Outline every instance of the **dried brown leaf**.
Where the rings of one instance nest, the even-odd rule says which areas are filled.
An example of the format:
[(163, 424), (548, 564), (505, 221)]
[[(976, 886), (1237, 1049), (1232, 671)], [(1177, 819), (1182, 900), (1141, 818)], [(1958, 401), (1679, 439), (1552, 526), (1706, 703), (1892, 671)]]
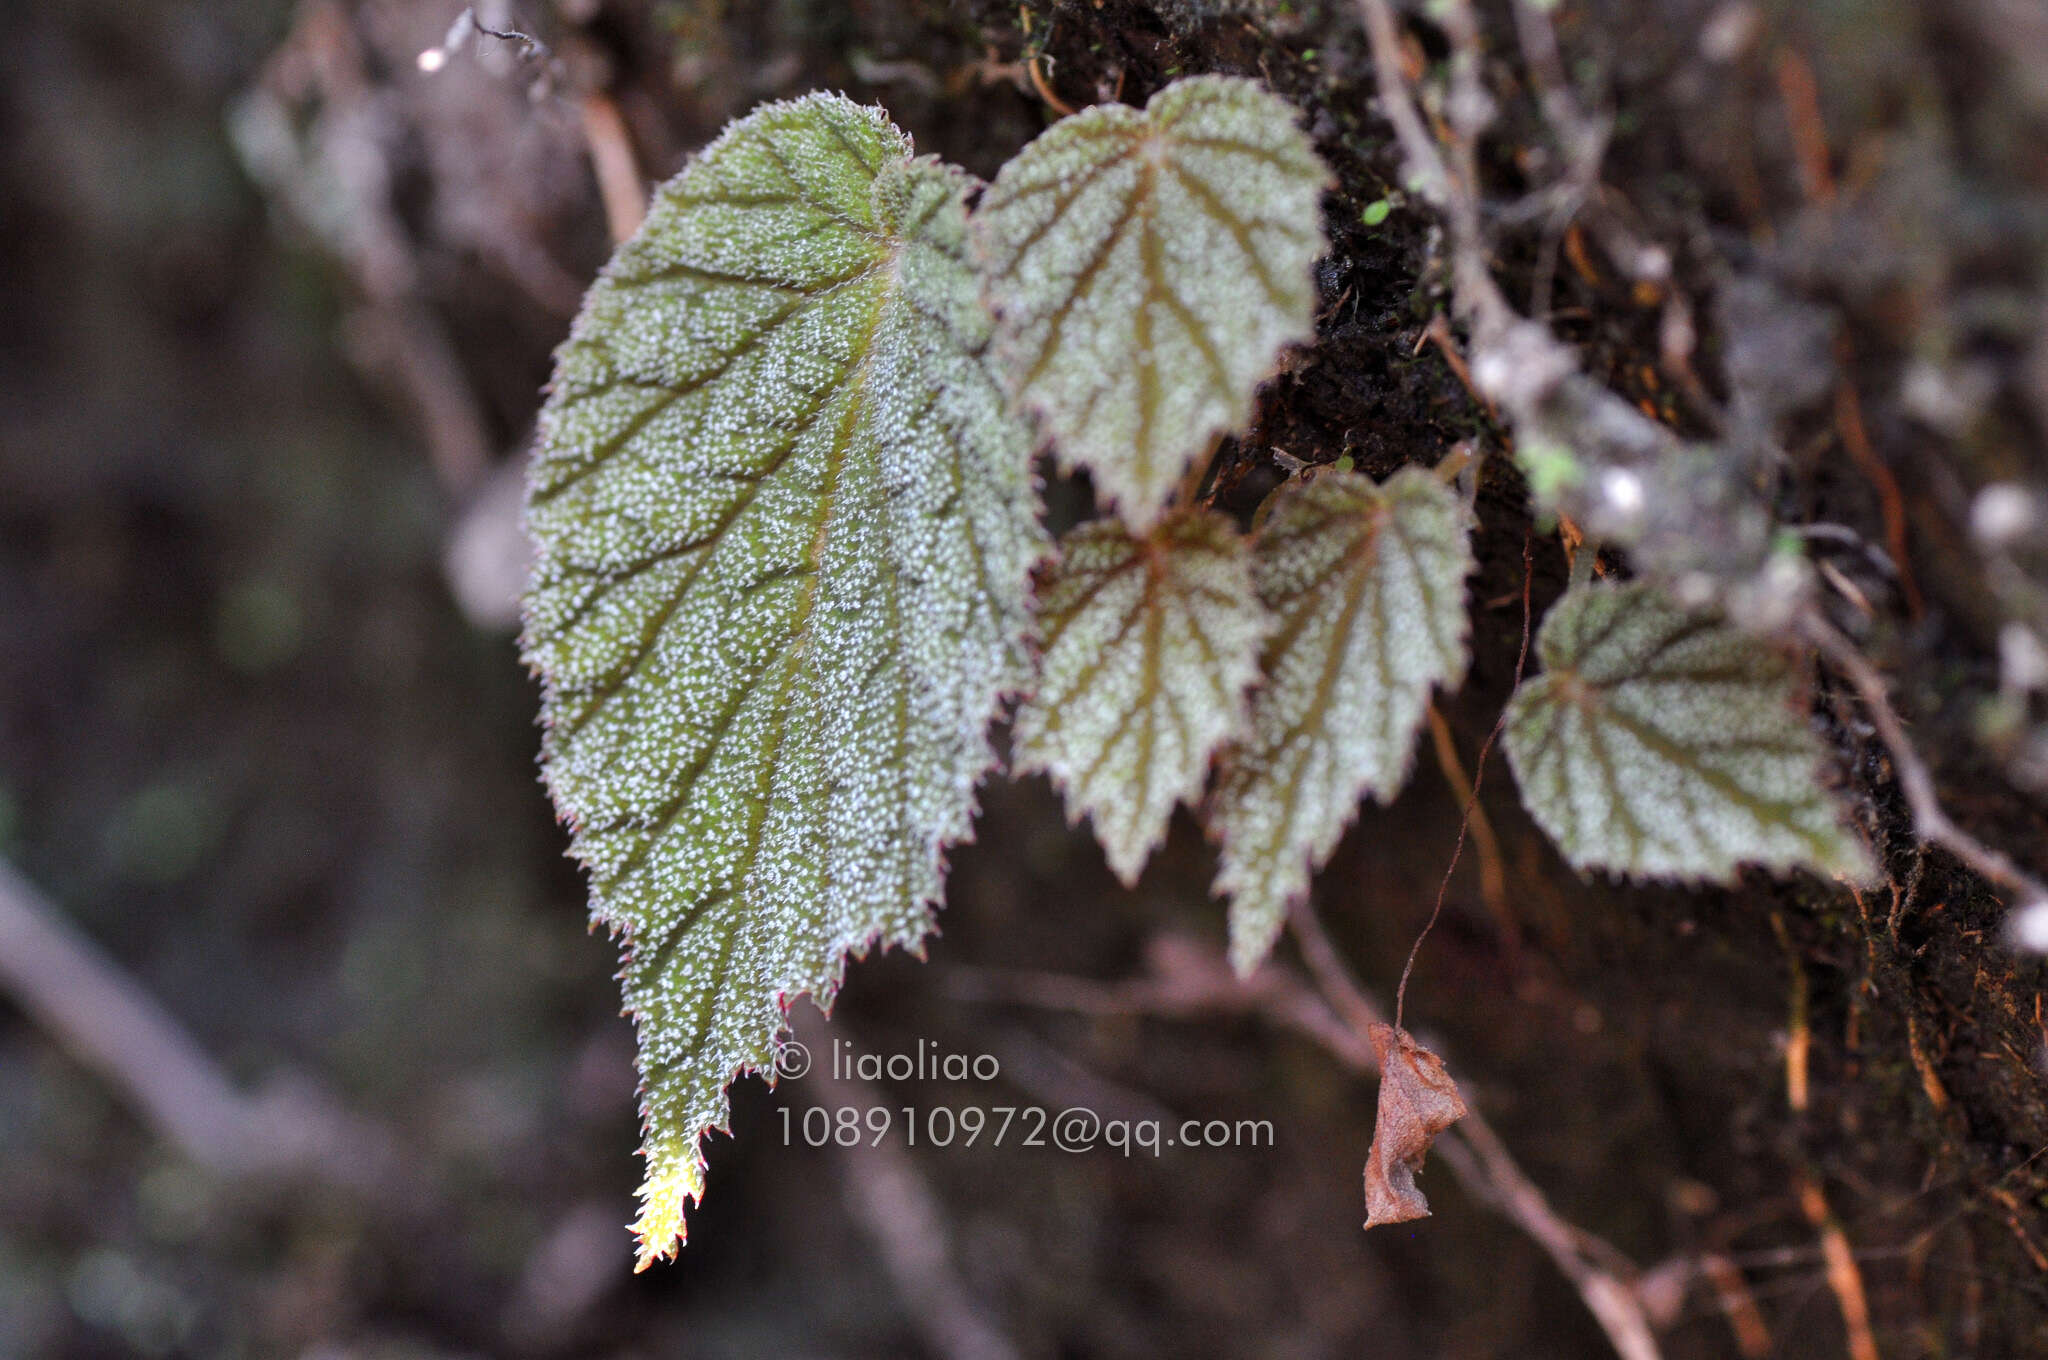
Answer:
[(1428, 1217), (1430, 1210), (1414, 1179), (1436, 1138), (1469, 1111), (1440, 1057), (1419, 1045), (1409, 1032), (1384, 1023), (1374, 1023), (1368, 1033), (1380, 1063), (1381, 1077), (1375, 1132), (1364, 1173), (1368, 1218), (1366, 1228)]

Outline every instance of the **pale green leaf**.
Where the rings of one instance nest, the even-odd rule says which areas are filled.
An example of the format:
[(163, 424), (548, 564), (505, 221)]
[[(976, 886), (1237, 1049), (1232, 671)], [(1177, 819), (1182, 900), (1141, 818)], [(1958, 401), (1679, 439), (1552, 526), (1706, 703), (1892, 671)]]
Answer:
[(919, 945), (941, 893), (944, 848), (969, 834), (976, 784), (991, 760), (985, 729), (1002, 693), (1026, 678), (1029, 569), (1043, 550), (1029, 468), (1030, 441), (981, 362), (988, 329), (966, 252), (965, 176), (910, 157), (909, 141), (879, 113), (827, 95), (767, 107), (736, 123), (658, 193), (643, 230), (608, 265), (560, 352), (531, 478), (527, 519), (539, 556), (526, 606), (525, 654), (545, 679), (543, 763), (547, 781), (591, 878), (593, 916), (626, 937), (625, 998), (640, 1035), (647, 1180), (640, 1224), (642, 1265), (681, 1240), (684, 1202), (702, 1195), (701, 1137), (727, 1120), (726, 1084), (737, 1072), (770, 1070), (791, 1002), (804, 993), (829, 1002), (850, 950)]
[(1114, 519), (1086, 523), (1065, 537), (1058, 562), (1045, 571), (1038, 609), (1043, 645), (1041, 673), (1035, 691), (1019, 710), (1014, 734), (1022, 770), (1046, 770), (1063, 789), (1071, 818), (1088, 816), (1114, 872), (1129, 885), (1163, 836), (1175, 803), (1199, 798), (1214, 751), (1241, 731), (1267, 617), (1253, 591), (1246, 543), (1225, 518), (1210, 511), (1178, 511), (1136, 538)]
[(1287, 103), (1248, 80), (1207, 75), (1177, 82), (1155, 96), (1144, 112), (1120, 105), (1098, 105), (1053, 126), (1004, 167), (976, 212), (974, 231), (998, 317), (996, 361), (1020, 402), (1037, 411), (1065, 466), (1089, 468), (1098, 491), (1140, 532), (1154, 520), (1190, 461), (1207, 453), (1215, 436), (1244, 425), (1256, 385), (1272, 372), (1282, 346), (1313, 339), (1313, 262), (1325, 249), (1318, 201), (1329, 176)]
[(1254, 697), (1251, 737), (1227, 755), (1210, 823), (1221, 845), (1217, 891), (1230, 899), (1230, 952), (1239, 974), (1249, 974), (1268, 954), (1291, 905), (1305, 895), (1312, 872), (1327, 861), (1365, 794), (1389, 802), (1406, 780), (1432, 688), (1460, 684), (1468, 662), (1464, 581), (1473, 566), (1466, 506), (1428, 471), (1406, 468), (1378, 486), (1362, 474), (1330, 471), (1282, 490), (1254, 545), (1256, 588), (1281, 621), (1264, 653), (1265, 686)]
[(1574, 866), (1650, 878), (1731, 881), (1740, 863), (1783, 870), (1798, 866), (1862, 877), (1869, 873), (1869, 858), (1821, 782), (1822, 750), (1798, 709), (1801, 682), (1787, 655), (1709, 613), (1680, 609), (1649, 583), (1592, 584), (1573, 589), (1550, 609), (1536, 643), (1544, 673), (1522, 684), (1510, 703), (1503, 743), (1530, 812)]

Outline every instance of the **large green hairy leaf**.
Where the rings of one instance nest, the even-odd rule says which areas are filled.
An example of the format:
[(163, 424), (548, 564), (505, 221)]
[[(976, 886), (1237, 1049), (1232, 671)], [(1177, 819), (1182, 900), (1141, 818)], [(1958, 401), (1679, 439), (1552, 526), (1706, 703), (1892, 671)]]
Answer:
[(1405, 781), (1432, 688), (1460, 684), (1468, 661), (1464, 579), (1472, 569), (1468, 510), (1428, 471), (1410, 468), (1377, 485), (1361, 474), (1329, 471), (1282, 490), (1256, 541), (1254, 574), (1259, 594), (1281, 619), (1262, 660), (1267, 682), (1254, 698), (1251, 737), (1227, 756), (1210, 822), (1221, 844), (1217, 890), (1230, 898), (1230, 953), (1237, 971), (1248, 974), (1267, 956), (1292, 904), (1306, 893), (1311, 873), (1328, 859), (1365, 793), (1389, 802)]
[(1055, 124), (1003, 168), (976, 213), (974, 231), (998, 317), (997, 361), (1019, 402), (1037, 410), (1066, 467), (1088, 467), (1099, 492), (1139, 531), (1150, 525), (1190, 461), (1206, 454), (1215, 436), (1245, 423), (1256, 384), (1270, 373), (1283, 346), (1313, 338), (1313, 261), (1324, 249), (1318, 201), (1329, 174), (1298, 127), (1292, 107), (1247, 79), (1206, 76), (1176, 82), (1154, 97), (1144, 112), (1120, 105), (1100, 105)]
[(727, 1120), (726, 1084), (738, 1071), (770, 1071), (789, 1005), (805, 992), (829, 1003), (849, 951), (920, 942), (941, 892), (944, 847), (969, 834), (975, 784), (991, 760), (984, 730), (1003, 692), (1024, 679), (1029, 571), (1042, 549), (1028, 464), (1029, 442), (980, 361), (988, 331), (966, 255), (965, 176), (918, 159), (883, 115), (832, 96), (765, 107), (737, 123), (658, 193), (644, 228), (608, 265), (560, 352), (531, 481), (527, 519), (540, 553), (527, 603), (525, 654), (545, 679), (544, 774), (591, 877), (593, 917), (626, 936), (625, 997), (640, 1034), (647, 1179), (639, 1231), (643, 1265), (681, 1241), (684, 1201), (702, 1195), (701, 1137)]
[(1822, 751), (1797, 708), (1799, 676), (1785, 655), (1709, 613), (1680, 609), (1648, 583), (1586, 585), (1572, 590), (1551, 609), (1537, 639), (1543, 674), (1522, 684), (1510, 703), (1503, 743), (1530, 812), (1574, 866), (1654, 878), (1730, 881), (1742, 862), (1783, 870), (1797, 865), (1860, 877), (1869, 874), (1869, 858), (1820, 782)]
[(1199, 798), (1214, 751), (1243, 728), (1246, 711), (1244, 692), (1256, 676), (1258, 648), (1268, 620), (1253, 591), (1246, 544), (1225, 518), (1208, 510), (1178, 511), (1138, 538), (1112, 518), (1081, 525), (1062, 541), (1060, 559), (1044, 573), (1038, 610), (1044, 653), (1037, 687), (1016, 716), (1015, 741), (1021, 768), (1045, 770), (1062, 787), (1071, 817), (1088, 816), (1112, 868), (1126, 884), (1132, 883), (1165, 832), (1174, 804)]

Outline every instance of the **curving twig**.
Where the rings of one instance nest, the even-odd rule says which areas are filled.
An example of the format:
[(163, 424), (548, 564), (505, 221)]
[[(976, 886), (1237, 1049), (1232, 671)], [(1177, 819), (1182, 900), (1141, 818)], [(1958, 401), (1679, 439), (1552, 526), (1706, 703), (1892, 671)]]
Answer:
[(1810, 607), (1797, 620), (1801, 634), (1856, 690), (1871, 721), (1890, 756), (1901, 791), (1914, 818), (1915, 832), (1924, 841), (1941, 846), (1979, 875), (2006, 888), (2025, 899), (2018, 905), (2048, 904), (2048, 885), (2001, 851), (1982, 842), (1958, 826), (1942, 807), (1930, 770), (1911, 743), (1903, 723), (1889, 698), (1883, 676), (1852, 642)]
[(629, 131), (616, 102), (606, 93), (592, 90), (580, 99), (579, 110), (592, 169), (598, 185), (609, 234), (614, 245), (622, 244), (637, 232), (646, 214), (649, 193), (641, 174)]
[[(955, 968), (950, 989), (958, 998), (1092, 1014), (1143, 1015), (1187, 1021), (1232, 1014), (1254, 1015), (1316, 1042), (1355, 1075), (1376, 1075), (1379, 1065), (1366, 1033), (1386, 1016), (1385, 1008), (1355, 980), (1311, 911), (1298, 910), (1290, 921), (1315, 985), (1280, 963), (1270, 961), (1249, 979), (1239, 980), (1219, 953), (1188, 941), (1164, 936), (1151, 944), (1148, 977), (1109, 983), (1056, 974)], [(1648, 1307), (1633, 1281), (1639, 1274), (1623, 1254), (1595, 1235), (1563, 1220), (1476, 1110), (1438, 1140), (1437, 1151), (1469, 1194), (1503, 1214), (1536, 1243), (1571, 1282), (1623, 1360), (1659, 1360)]]
[[(1602, 1239), (1559, 1218), (1541, 1190), (1518, 1165), (1500, 1137), (1476, 1109), (1469, 1112), (1439, 1140), (1438, 1149), (1466, 1189), (1511, 1220), (1536, 1243), (1571, 1282), (1622, 1360), (1658, 1360), (1661, 1355), (1643, 1298), (1630, 1279), (1639, 1273), (1623, 1254)], [(1385, 1017), (1383, 1009), (1358, 983), (1311, 909), (1304, 905), (1291, 914), (1289, 924), (1321, 992), (1360, 1036)]]

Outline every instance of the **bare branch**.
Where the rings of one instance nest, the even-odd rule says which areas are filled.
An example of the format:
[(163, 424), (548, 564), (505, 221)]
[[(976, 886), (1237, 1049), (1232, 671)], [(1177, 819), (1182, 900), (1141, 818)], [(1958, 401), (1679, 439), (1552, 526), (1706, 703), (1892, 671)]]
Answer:
[(1352, 1028), (1363, 1035), (1372, 1025), (1386, 1021), (1384, 1009), (1356, 980), (1338, 953), (1311, 907), (1304, 903), (1291, 915), (1290, 924), (1311, 973), (1323, 995)]
[(1294, 973), (1270, 962), (1250, 978), (1240, 981), (1221, 955), (1182, 937), (1162, 936), (1153, 940), (1147, 952), (1149, 977), (1109, 983), (1057, 974), (1007, 970), (955, 968), (948, 972), (949, 990), (956, 999), (986, 1003), (1003, 1003), (1092, 1015), (1140, 1015), (1199, 1022), (1220, 1015), (1254, 1015), (1297, 1033), (1336, 1054), (1350, 1070), (1367, 1074), (1378, 1071), (1372, 1046)]
[[(1658, 1360), (1660, 1354), (1643, 1300), (1627, 1278), (1638, 1274), (1625, 1256), (1602, 1239), (1559, 1218), (1538, 1186), (1522, 1171), (1501, 1139), (1476, 1109), (1471, 1109), (1437, 1144), (1464, 1187), (1517, 1224), (1569, 1278), (1623, 1360)], [(1361, 1034), (1384, 1012), (1349, 971), (1312, 910), (1304, 906), (1291, 915), (1290, 924), (1322, 992)]]
[[(1351, 1072), (1371, 1076), (1379, 1070), (1366, 1030), (1385, 1016), (1384, 1007), (1355, 980), (1312, 912), (1301, 910), (1290, 921), (1317, 986), (1313, 989), (1286, 966), (1270, 961), (1249, 979), (1238, 981), (1221, 955), (1189, 941), (1162, 937), (1148, 950), (1149, 977), (1114, 984), (1046, 973), (954, 970), (952, 992), (960, 998), (1090, 1014), (1142, 1015), (1191, 1021), (1226, 1014), (1252, 1014), (1317, 1042)], [(1657, 1360), (1658, 1351), (1644, 1302), (1630, 1281), (1636, 1274), (1623, 1255), (1600, 1238), (1562, 1220), (1484, 1119), (1474, 1111), (1438, 1141), (1437, 1148), (1466, 1191), (1517, 1224), (1570, 1279), (1623, 1360)]]
[(320, 1179), (358, 1192), (389, 1186), (402, 1169), (397, 1150), (386, 1133), (353, 1117), (304, 1079), (281, 1078), (254, 1097), (241, 1093), (179, 1022), (12, 867), (0, 861), (0, 986), (60, 1044), (128, 1099), (149, 1124), (195, 1162), (224, 1178)]
[(1889, 698), (1883, 677), (1851, 641), (1810, 608), (1799, 616), (1800, 632), (1855, 688), (1871, 721), (1891, 757), (1900, 788), (1913, 815), (1916, 833), (1922, 840), (1943, 847), (1977, 874), (2014, 892), (2024, 900), (2019, 905), (2048, 902), (2048, 886), (2004, 853), (1983, 843), (1956, 825), (1941, 805), (1930, 770), (1914, 748)]
[[(862, 1140), (835, 1148), (843, 1164), (841, 1182), (848, 1211), (878, 1247), (881, 1263), (903, 1303), (907, 1316), (934, 1352), (951, 1360), (1016, 1360), (1017, 1348), (985, 1319), (986, 1309), (976, 1303), (957, 1272), (941, 1205), (907, 1153), (890, 1139)], [(814, 1066), (803, 1080), (813, 1103), (826, 1110), (883, 1107), (891, 1103), (867, 1083)]]

